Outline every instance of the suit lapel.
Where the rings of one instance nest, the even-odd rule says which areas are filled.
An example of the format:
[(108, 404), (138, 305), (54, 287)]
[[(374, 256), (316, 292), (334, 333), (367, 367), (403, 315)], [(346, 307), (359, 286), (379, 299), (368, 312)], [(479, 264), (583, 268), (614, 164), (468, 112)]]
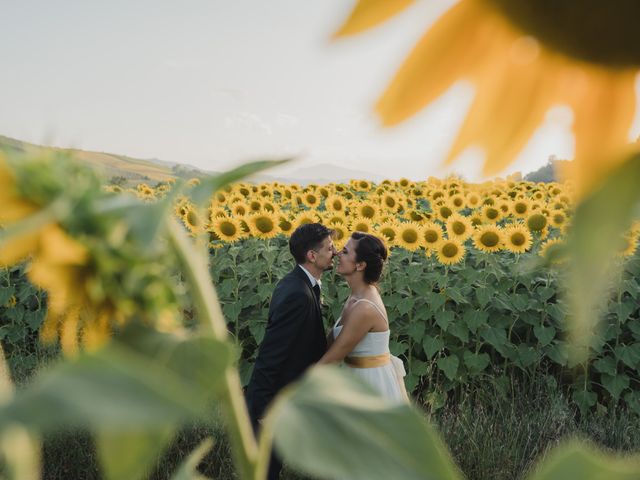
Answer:
[(294, 269), (294, 273), (304, 282), (310, 293), (315, 300), (315, 304), (317, 312), (317, 314), (320, 319), (322, 318), (321, 313), (321, 308), (319, 299), (314, 292), (312, 287), (311, 282), (307, 274), (302, 269), (298, 264)]

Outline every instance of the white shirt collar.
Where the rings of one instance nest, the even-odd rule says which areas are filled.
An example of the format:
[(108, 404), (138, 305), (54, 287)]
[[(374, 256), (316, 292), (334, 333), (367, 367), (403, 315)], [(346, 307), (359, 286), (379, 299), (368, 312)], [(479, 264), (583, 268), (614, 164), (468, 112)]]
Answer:
[(305, 272), (309, 279), (311, 283), (311, 284), (313, 288), (316, 284), (320, 286), (321, 288), (321, 281), (317, 279), (306, 269), (301, 265), (299, 264), (297, 265)]

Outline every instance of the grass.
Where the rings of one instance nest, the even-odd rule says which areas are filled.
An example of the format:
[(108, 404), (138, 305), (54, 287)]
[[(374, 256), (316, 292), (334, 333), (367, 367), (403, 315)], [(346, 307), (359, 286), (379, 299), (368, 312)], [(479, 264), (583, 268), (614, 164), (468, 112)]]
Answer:
[[(524, 479), (551, 449), (567, 439), (577, 437), (589, 440), (604, 450), (627, 453), (640, 451), (640, 417), (622, 409), (603, 410), (582, 417), (575, 411), (563, 394), (547, 384), (525, 384), (514, 381), (512, 390), (507, 395), (489, 381), (480, 388), (469, 389), (458, 402), (449, 404), (430, 417), (439, 430), (456, 462), (469, 480), (504, 479)], [(213, 436), (216, 441), (213, 449), (200, 464), (199, 470), (208, 477), (220, 480), (237, 478), (223, 429), (212, 421), (213, 426), (194, 425), (181, 430), (159, 460), (149, 478), (153, 480), (168, 480), (182, 460), (207, 436)], [(44, 438), (44, 478), (48, 480), (80, 478), (90, 480), (101, 478), (95, 457), (95, 450), (91, 437), (83, 432), (73, 434), (66, 432)], [(281, 479), (296, 480), (306, 478), (286, 468)]]

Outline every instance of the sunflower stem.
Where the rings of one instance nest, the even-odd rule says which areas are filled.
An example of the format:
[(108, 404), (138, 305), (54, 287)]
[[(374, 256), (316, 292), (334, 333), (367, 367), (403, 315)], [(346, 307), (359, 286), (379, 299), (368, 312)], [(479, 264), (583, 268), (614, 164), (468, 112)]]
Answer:
[[(174, 219), (169, 219), (167, 223), (169, 239), (181, 265), (194, 300), (198, 320), (202, 329), (220, 341), (227, 341), (228, 336), (224, 317), (206, 267), (208, 262), (193, 246), (184, 232)], [(263, 448), (259, 456), (258, 447), (249, 421), (248, 414), (242, 393), (241, 384), (237, 369), (229, 367), (224, 374), (225, 387), (222, 396), (221, 407), (227, 420), (226, 424), (231, 438), (231, 444), (238, 469), (241, 478), (255, 480), (263, 478), (266, 471), (267, 454)]]

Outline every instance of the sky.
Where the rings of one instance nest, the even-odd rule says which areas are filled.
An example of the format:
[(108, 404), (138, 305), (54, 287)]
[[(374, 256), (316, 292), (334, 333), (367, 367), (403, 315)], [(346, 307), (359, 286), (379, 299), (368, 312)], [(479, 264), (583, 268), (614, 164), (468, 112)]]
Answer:
[[(373, 104), (419, 37), (454, 1), (450, 0), (423, 0), (385, 24), (359, 36), (333, 42), (329, 38), (347, 16), (354, 2), (345, 0), (183, 0), (90, 1), (72, 0), (2, 0), (2, 19), (0, 31), (0, 58), (4, 67), (0, 79), (0, 134), (31, 142), (173, 161), (216, 172), (255, 159), (294, 157), (298, 159), (272, 173), (281, 175), (317, 164), (332, 164), (395, 179), (402, 177), (418, 180), (454, 172), (470, 180), (481, 180), (482, 154), (475, 148), (467, 152), (449, 169), (441, 166), (473, 97), (473, 88), (461, 81), (432, 105), (396, 128), (382, 128), (373, 111)], [(574, 144), (570, 134), (571, 114), (561, 107), (554, 109), (516, 161), (504, 173), (532, 171), (544, 165), (550, 155), (571, 159)], [(635, 122), (633, 135), (637, 135), (639, 120)]]

